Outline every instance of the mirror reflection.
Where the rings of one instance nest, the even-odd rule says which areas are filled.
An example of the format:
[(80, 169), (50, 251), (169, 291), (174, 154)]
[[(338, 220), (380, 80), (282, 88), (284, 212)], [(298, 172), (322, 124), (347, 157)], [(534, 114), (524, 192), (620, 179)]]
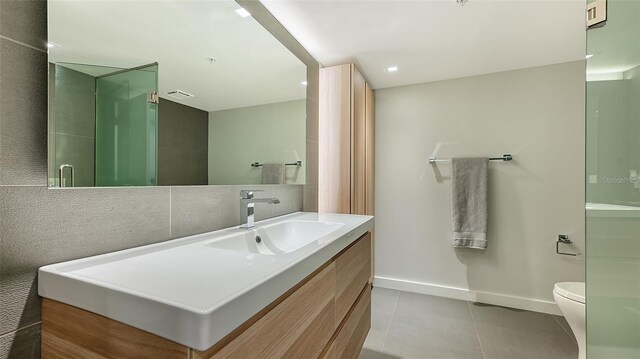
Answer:
[[(306, 103), (306, 66), (236, 3), (230, 0), (205, 2), (185, 0), (163, 1), (55, 1), (48, 1), (49, 58), (49, 185), (67, 187), (234, 184), (304, 184)], [(161, 28), (155, 24), (173, 24)]]

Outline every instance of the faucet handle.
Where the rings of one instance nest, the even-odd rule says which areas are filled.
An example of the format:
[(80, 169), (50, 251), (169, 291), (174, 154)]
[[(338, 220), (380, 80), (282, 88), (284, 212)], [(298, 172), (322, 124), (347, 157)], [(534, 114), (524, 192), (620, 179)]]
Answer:
[(241, 190), (240, 193), (241, 199), (252, 199), (254, 194), (254, 192), (263, 192), (263, 190)]

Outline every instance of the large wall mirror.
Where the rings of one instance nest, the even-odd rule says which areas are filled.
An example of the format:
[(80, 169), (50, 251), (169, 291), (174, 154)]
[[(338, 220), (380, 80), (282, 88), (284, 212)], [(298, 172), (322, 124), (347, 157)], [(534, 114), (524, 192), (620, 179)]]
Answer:
[(184, 0), (142, 1), (96, 1), (48, 0), (49, 70), (49, 185), (65, 187), (233, 184), (304, 184), (305, 178), (306, 66), (233, 0), (200, 1)]

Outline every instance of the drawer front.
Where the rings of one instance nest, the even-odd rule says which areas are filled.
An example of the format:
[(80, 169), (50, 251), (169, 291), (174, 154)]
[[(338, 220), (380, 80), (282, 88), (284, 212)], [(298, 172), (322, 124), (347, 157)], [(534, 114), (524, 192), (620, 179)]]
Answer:
[(355, 306), (337, 335), (334, 344), (335, 345), (334, 352), (335, 358), (346, 359), (356, 359), (359, 355), (371, 325), (371, 287), (367, 285)]
[(56, 301), (44, 298), (42, 302), (42, 359), (57, 359), (108, 358), (119, 359), (132, 358), (141, 359), (145, 358), (154, 359), (179, 359), (188, 357), (188, 348), (182, 345), (108, 318)]
[(336, 323), (340, 324), (357, 299), (365, 285), (369, 282), (371, 274), (371, 233), (368, 232), (344, 252), (335, 260), (336, 268)]
[(335, 347), (336, 347), (335, 341), (333, 341), (330, 346), (326, 353), (324, 354), (322, 358), (325, 359), (337, 359)]
[(334, 295), (335, 287), (335, 264), (331, 263), (321, 271), (234, 339), (215, 353), (201, 352), (195, 352), (193, 358), (317, 358), (330, 340), (336, 328)]

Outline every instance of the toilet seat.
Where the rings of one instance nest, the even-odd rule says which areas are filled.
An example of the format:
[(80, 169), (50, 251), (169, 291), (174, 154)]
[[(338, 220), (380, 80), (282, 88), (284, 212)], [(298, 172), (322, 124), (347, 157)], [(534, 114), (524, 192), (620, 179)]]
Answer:
[(554, 288), (554, 292), (561, 296), (566, 298), (580, 303), (585, 304), (585, 282), (560, 282), (555, 284)]

